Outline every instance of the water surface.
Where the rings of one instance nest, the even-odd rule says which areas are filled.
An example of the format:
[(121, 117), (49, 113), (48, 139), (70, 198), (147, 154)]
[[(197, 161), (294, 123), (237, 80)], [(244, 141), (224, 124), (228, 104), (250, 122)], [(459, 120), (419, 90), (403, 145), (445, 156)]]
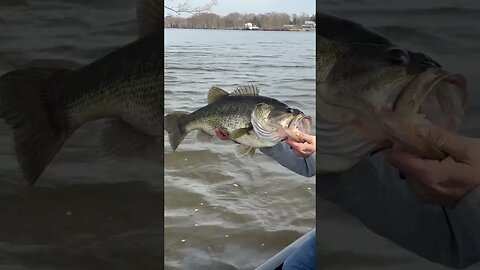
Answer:
[[(190, 134), (176, 151), (172, 152), (166, 136), (165, 153), (165, 256), (167, 269), (252, 269), (315, 226), (315, 178), (306, 178), (291, 172), (263, 154), (257, 154), (252, 159), (235, 157), (234, 144), (215, 140), (209, 143), (200, 143), (195, 140), (194, 134)], [(232, 92), (236, 86), (253, 83), (260, 87), (260, 93), (277, 99), (299, 109), (310, 115), (314, 115), (315, 97), (315, 34), (311, 32), (279, 32), (165, 29), (165, 111), (192, 111), (206, 105), (207, 90), (214, 85)]]

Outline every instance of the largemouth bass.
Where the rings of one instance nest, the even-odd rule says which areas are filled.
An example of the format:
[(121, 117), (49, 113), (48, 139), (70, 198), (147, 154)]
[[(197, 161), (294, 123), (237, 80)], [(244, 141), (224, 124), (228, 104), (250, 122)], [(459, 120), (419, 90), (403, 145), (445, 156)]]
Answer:
[(109, 118), (101, 137), (104, 154), (117, 156), (133, 154), (163, 142), (163, 45), (163, 34), (160, 30), (163, 8), (157, 0), (140, 1), (137, 9), (140, 28), (140, 39), (86, 66), (76, 69), (52, 68), (33, 68), (11, 71), (0, 77), (0, 115), (12, 129), (17, 158), (24, 175), (32, 185), (35, 182), (68, 138), (85, 122), (105, 118)]
[(165, 129), (168, 133), (170, 145), (174, 151), (189, 132), (197, 130), (197, 140), (202, 141), (207, 141), (214, 137), (216, 128), (226, 131), (232, 140), (238, 143), (235, 150), (238, 157), (246, 155), (253, 156), (256, 148), (270, 147), (287, 138), (288, 129), (297, 129), (307, 133), (311, 130), (311, 117), (306, 115), (301, 111), (291, 107), (275, 99), (259, 95), (259, 89), (253, 85), (240, 87), (231, 93), (217, 87), (213, 87), (209, 90), (207, 98), (209, 104), (189, 114), (176, 113), (165, 116)]
[(317, 173), (338, 172), (352, 167), (363, 156), (394, 142), (400, 143), (413, 152), (425, 158), (436, 159), (443, 159), (446, 155), (434, 146), (421, 139), (415, 132), (415, 126), (424, 121), (428, 121), (447, 130), (456, 130), (463, 119), (466, 107), (467, 95), (465, 78), (461, 75), (449, 73), (430, 57), (422, 53), (410, 51), (399, 47), (385, 37), (354, 22), (331, 15), (317, 13), (317, 103), (316, 107), (317, 121), (316, 129), (317, 143)]

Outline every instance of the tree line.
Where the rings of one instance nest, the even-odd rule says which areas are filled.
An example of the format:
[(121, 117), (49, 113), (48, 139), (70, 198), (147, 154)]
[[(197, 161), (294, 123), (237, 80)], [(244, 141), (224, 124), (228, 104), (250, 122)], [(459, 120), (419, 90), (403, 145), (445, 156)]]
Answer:
[(207, 12), (195, 14), (187, 18), (169, 15), (164, 18), (165, 28), (179, 28), (202, 29), (243, 29), (246, 23), (251, 23), (263, 30), (285, 30), (285, 28), (294, 29), (301, 29), (305, 21), (315, 21), (315, 15), (310, 16), (304, 13), (298, 15), (296, 14), (290, 15), (286, 13), (281, 13), (275, 12), (260, 14), (241, 14), (237, 12), (229, 14), (225, 16), (220, 16), (216, 14)]

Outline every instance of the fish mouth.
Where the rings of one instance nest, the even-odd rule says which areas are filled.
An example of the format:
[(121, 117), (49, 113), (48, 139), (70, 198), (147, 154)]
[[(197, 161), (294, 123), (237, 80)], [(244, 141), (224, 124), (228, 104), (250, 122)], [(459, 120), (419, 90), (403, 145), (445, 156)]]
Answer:
[(467, 102), (467, 84), (464, 76), (457, 74), (447, 74), (436, 79), (428, 91), (423, 96), (420, 104), (417, 113), (425, 115), (425, 118), (437, 126), (452, 131), (457, 130), (461, 123), (465, 114)]
[(430, 69), (418, 75), (401, 91), (391, 108), (385, 108), (380, 115), (380, 122), (391, 141), (401, 143), (404, 147), (425, 158), (432, 159), (443, 159), (447, 155), (431, 143), (421, 138), (416, 135), (415, 127), (427, 121), (434, 125), (446, 130), (453, 131), (457, 130), (463, 119), (466, 110), (467, 94), (466, 88), (467, 88), (465, 76), (457, 74), (451, 74), (439, 69)]
[(449, 130), (455, 130), (463, 119), (465, 113), (467, 100), (467, 86), (465, 76), (458, 74), (451, 74), (439, 69), (430, 69), (414, 78), (411, 83), (404, 88), (398, 96), (392, 107), (392, 111), (407, 116), (414, 114), (423, 116), (433, 124)]
[(289, 128), (295, 128), (299, 130), (303, 133), (309, 134), (311, 130), (312, 119), (311, 116), (303, 115), (304, 114), (299, 114), (292, 118), (287, 126)]

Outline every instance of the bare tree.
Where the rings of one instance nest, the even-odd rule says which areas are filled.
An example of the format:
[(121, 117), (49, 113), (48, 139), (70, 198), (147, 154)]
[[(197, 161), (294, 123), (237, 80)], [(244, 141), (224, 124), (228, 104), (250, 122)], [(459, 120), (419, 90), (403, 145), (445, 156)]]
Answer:
[(203, 6), (197, 7), (192, 7), (188, 1), (188, 0), (187, 1), (175, 3), (177, 1), (165, 1), (164, 8), (173, 12), (174, 12), (179, 15), (183, 13), (189, 13), (194, 15), (202, 12), (209, 11), (210, 11), (213, 6), (217, 5), (217, 0), (212, 0)]
[[(169, 15), (164, 18), (164, 25), (168, 28), (190, 28), (197, 29), (201, 28), (206, 29), (243, 29), (246, 23), (253, 23), (261, 29), (264, 30), (301, 30), (305, 21), (311, 20), (312, 16), (303, 13), (299, 15), (295, 14), (291, 16), (286, 13), (274, 12), (259, 14), (255, 14), (251, 13), (247, 14), (241, 14), (236, 11), (225, 16), (219, 16), (219, 15), (207, 12), (201, 12), (186, 18), (178, 16), (177, 17)], [(285, 25), (294, 24), (286, 28)]]

